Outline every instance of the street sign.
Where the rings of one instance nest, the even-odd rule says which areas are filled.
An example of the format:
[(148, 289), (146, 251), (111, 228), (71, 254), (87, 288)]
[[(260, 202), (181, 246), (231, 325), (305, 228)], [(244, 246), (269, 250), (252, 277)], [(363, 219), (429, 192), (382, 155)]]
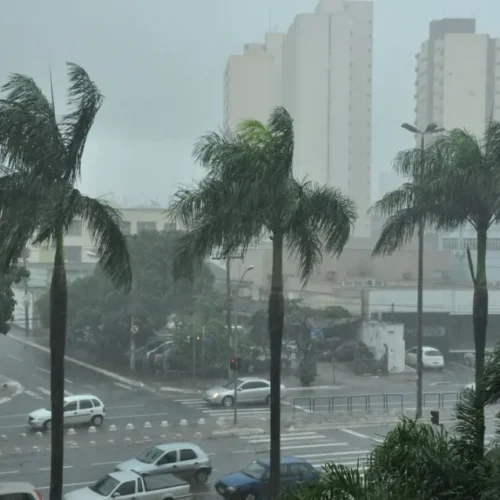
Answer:
[(136, 325), (132, 325), (131, 329), (131, 333), (133, 334), (137, 334), (139, 330), (138, 326)]

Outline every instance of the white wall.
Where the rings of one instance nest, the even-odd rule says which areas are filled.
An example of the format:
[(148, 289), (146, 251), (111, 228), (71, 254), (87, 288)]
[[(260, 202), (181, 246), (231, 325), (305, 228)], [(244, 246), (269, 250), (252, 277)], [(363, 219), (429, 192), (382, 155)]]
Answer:
[(381, 359), (384, 355), (386, 351), (386, 345), (388, 350), (388, 367), (389, 373), (399, 373), (405, 371), (405, 355), (404, 324), (394, 324), (371, 321), (365, 321), (360, 326), (358, 333), (358, 340), (363, 342), (372, 349), (377, 360)]

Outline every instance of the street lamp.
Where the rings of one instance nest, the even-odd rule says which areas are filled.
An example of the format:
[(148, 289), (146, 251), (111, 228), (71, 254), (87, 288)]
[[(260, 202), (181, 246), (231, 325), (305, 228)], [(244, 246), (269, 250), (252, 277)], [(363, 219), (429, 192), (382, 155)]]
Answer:
[[(421, 418), (422, 414), (422, 399), (423, 369), (422, 358), (423, 336), (423, 264), (424, 242), (424, 221), (420, 221), (418, 228), (418, 270), (417, 293), (417, 378), (416, 413), (416, 419)], [(433, 134), (443, 132), (444, 128), (438, 127), (437, 123), (430, 123), (423, 131), (414, 126), (404, 122), (401, 127), (413, 133), (420, 136), (420, 146), (422, 166), (423, 167), (424, 159), (425, 143), (424, 139), (426, 134)]]
[[(230, 278), (230, 261), (228, 258), (227, 265), (227, 282), (228, 304), (228, 326), (234, 331), (233, 336), (233, 355), (236, 361), (236, 365), (234, 369), (234, 394), (233, 403), (234, 413), (233, 420), (235, 426), (237, 422), (237, 395), (238, 365), (237, 357), (238, 355), (238, 336), (237, 325), (233, 330), (231, 318), (232, 314), (232, 294)], [(246, 274), (254, 269), (254, 265), (248, 265), (240, 277), (238, 284), (237, 289), (238, 290)], [(230, 334), (231, 336), (231, 330), (229, 330)]]

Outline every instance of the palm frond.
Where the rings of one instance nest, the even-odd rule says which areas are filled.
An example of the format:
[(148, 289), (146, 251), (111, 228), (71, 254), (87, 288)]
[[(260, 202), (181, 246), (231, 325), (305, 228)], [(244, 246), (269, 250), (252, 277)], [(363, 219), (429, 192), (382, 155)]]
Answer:
[(81, 67), (73, 63), (67, 63), (69, 79), (70, 83), (68, 105), (71, 111), (63, 117), (62, 124), (62, 133), (66, 149), (66, 162), (65, 166), (67, 170), (63, 174), (63, 179), (69, 182), (73, 182), (80, 177), (81, 167), (81, 162), (87, 138), (94, 121), (103, 101), (103, 97), (97, 86), (90, 78), (86, 71)]
[(267, 144), (269, 159), (272, 166), (271, 173), (275, 174), (278, 182), (292, 175), (293, 158), (294, 150), (294, 136), (293, 121), (287, 110), (283, 107), (276, 107), (271, 114), (267, 125), (271, 138)]
[(398, 211), (386, 219), (383, 225), (381, 233), (372, 253), (373, 256), (382, 256), (389, 255), (402, 247), (412, 241), (420, 223), (423, 219), (423, 214), (418, 208), (412, 207), (408, 207)]
[(115, 285), (122, 288), (127, 292), (131, 289), (132, 281), (132, 272), (126, 237), (121, 231), (122, 218), (120, 213), (103, 201), (83, 196), (74, 188), (74, 215), (82, 220), (86, 225), (92, 240), (95, 245), (100, 267)]
[(64, 147), (52, 106), (33, 79), (25, 75), (13, 74), (1, 89), (6, 95), (5, 99), (0, 100), (0, 162), (10, 169), (30, 169), (33, 175), (46, 175), (47, 170), (59, 167), (64, 157)]
[(456, 404), (455, 414), (457, 421), (452, 430), (457, 434), (452, 438), (455, 450), (459, 453), (463, 460), (475, 461), (483, 459), (484, 449), (485, 423), (484, 422), (484, 410), (485, 402), (483, 398), (484, 394), (482, 391), (477, 391), (469, 389), (465, 389), (461, 394), (460, 401)]
[(284, 224), (288, 250), (298, 260), (301, 278), (304, 285), (316, 266), (320, 265), (322, 258), (323, 244), (330, 255), (339, 256), (348, 240), (357, 217), (354, 203), (337, 189), (326, 186), (319, 186), (306, 181), (300, 183), (292, 179), (286, 184), (289, 198), (287, 205), (288, 222)]
[(237, 135), (244, 141), (249, 143), (262, 144), (268, 142), (271, 138), (269, 129), (261, 122), (257, 120), (253, 119), (245, 120), (238, 125), (236, 131)]

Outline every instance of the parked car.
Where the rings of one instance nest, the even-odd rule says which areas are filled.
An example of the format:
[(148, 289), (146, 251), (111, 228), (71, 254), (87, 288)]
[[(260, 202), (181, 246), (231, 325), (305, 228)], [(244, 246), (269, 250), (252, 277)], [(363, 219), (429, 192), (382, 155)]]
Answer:
[[(424, 369), (437, 369), (441, 370), (444, 369), (444, 359), (440, 351), (434, 347), (422, 346), (422, 364)], [(414, 347), (406, 351), (405, 357), (405, 361), (407, 365), (412, 366), (417, 366), (417, 347)]]
[[(237, 387), (237, 395), (238, 403), (270, 403), (270, 382), (262, 378), (250, 377), (241, 377), (236, 381)], [(215, 387), (204, 392), (203, 399), (210, 404), (220, 404), (225, 407), (230, 407), (234, 405), (234, 392), (235, 382), (232, 381), (222, 386)], [(286, 394), (286, 387), (281, 383), (280, 397), (284, 398)]]
[(63, 500), (99, 500), (115, 498), (154, 500), (175, 500), (183, 498), (191, 498), (190, 487), (188, 482), (169, 474), (150, 476), (146, 474), (141, 474), (134, 471), (122, 471), (120, 472), (112, 472), (103, 477), (90, 486), (72, 491), (63, 496)]
[(212, 466), (209, 456), (198, 446), (194, 444), (186, 442), (177, 443), (163, 444), (151, 447), (135, 458), (121, 463), (116, 466), (116, 471), (122, 471), (131, 470), (141, 473), (156, 474), (173, 473), (177, 476), (190, 481), (194, 480), (200, 484), (206, 483), (212, 471)]
[[(105, 407), (102, 401), (96, 396), (89, 394), (71, 396), (64, 398), (64, 425), (68, 425), (73, 426), (83, 424), (90, 424), (96, 427), (100, 426), (103, 422), (105, 417)], [(32, 412), (28, 415), (28, 423), (32, 428), (39, 429), (51, 430), (52, 422), (51, 407), (38, 409)]]
[(373, 359), (373, 354), (370, 350), (367, 345), (362, 342), (358, 341), (346, 341), (339, 345), (335, 350), (332, 356), (338, 361), (344, 362), (355, 361), (357, 358), (361, 360)]
[[(475, 366), (475, 352), (470, 352), (465, 354), (464, 355), (464, 361), (465, 365), (471, 367)], [(485, 362), (488, 362), (488, 360), (491, 356), (493, 353), (494, 349), (490, 348), (486, 348), (488, 349), (485, 349)]]
[[(249, 464), (240, 471), (222, 476), (215, 482), (215, 489), (222, 497), (230, 499), (243, 499), (248, 500), (266, 497), (267, 489), (269, 485), (270, 462), (269, 458), (264, 458), (256, 460)], [(280, 472), (281, 488), (285, 490), (299, 484), (315, 484), (319, 478), (319, 474), (310, 463), (300, 458), (290, 457), (281, 457)]]
[(41, 493), (32, 485), (26, 482), (2, 482), (0, 485), (0, 500), (43, 500)]

